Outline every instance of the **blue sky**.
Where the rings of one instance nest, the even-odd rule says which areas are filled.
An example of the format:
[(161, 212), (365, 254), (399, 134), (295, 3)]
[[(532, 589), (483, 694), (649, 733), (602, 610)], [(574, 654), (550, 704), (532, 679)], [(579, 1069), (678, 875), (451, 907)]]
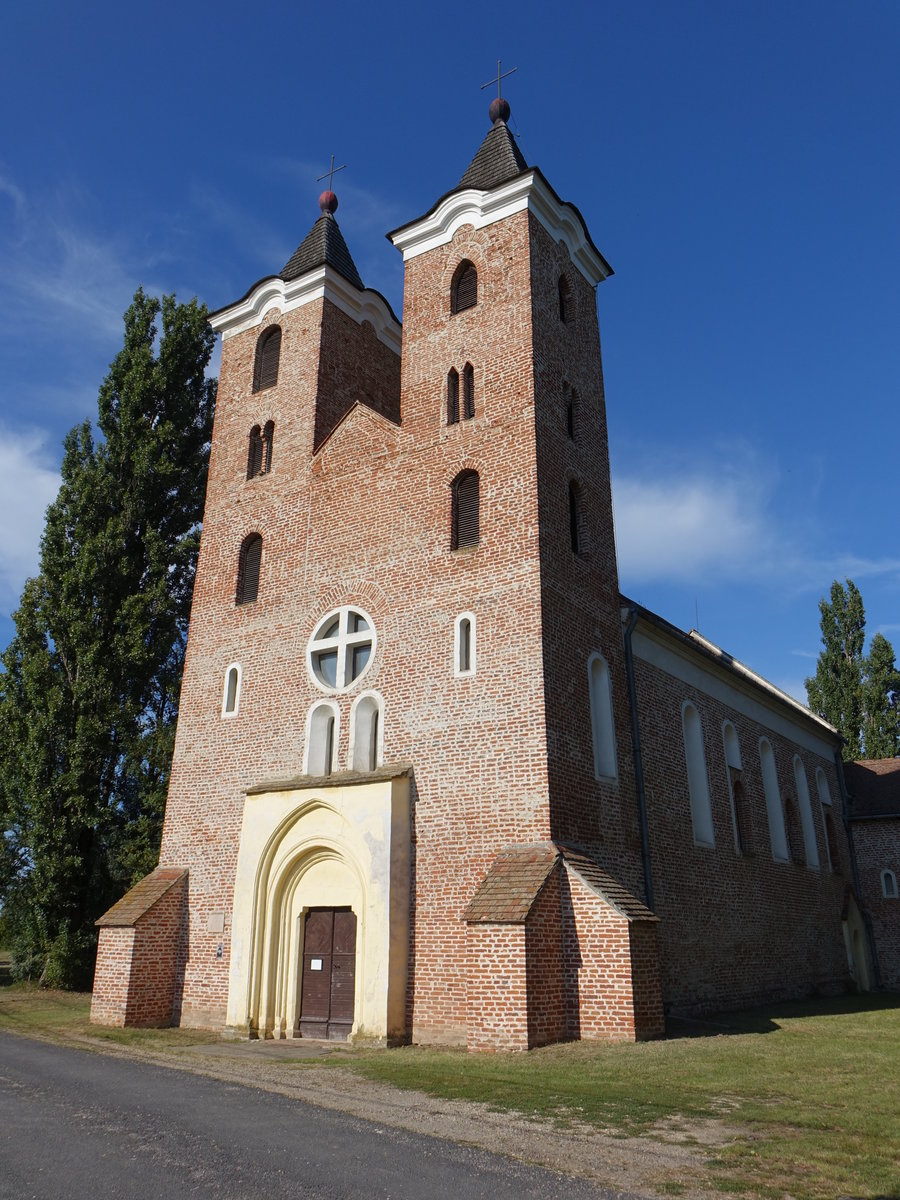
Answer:
[(501, 58), (519, 70), (504, 85), (522, 152), (579, 209), (616, 274), (598, 289), (622, 590), (677, 624), (700, 632), (801, 698), (819, 647), (817, 602), (835, 578), (853, 577), (865, 598), (870, 634), (880, 629), (900, 647), (900, 551), (897, 510), (898, 382), (900, 378), (900, 8), (894, 0), (755, 0), (483, 5), (345, 4), (124, 4), (7, 0), (0, 94), (0, 557), (0, 645), (13, 634), (9, 614), (36, 563), (44, 510), (56, 491), (62, 436), (95, 410), (97, 389), (121, 342), (121, 316), (137, 286), (221, 306), (282, 265), (318, 216), (316, 179), (334, 154), (350, 166), (335, 179), (341, 226), (364, 280), (402, 309), (402, 263), (383, 234), (420, 214), (457, 182), (488, 128), (486, 81)]

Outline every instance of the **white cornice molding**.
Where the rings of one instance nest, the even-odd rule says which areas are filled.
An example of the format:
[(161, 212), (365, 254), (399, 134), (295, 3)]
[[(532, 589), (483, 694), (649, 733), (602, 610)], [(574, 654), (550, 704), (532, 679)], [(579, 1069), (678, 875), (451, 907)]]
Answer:
[(263, 279), (240, 301), (212, 315), (209, 320), (212, 328), (226, 339), (259, 325), (267, 312), (274, 307), (285, 313), (324, 297), (359, 324), (368, 321), (373, 325), (377, 337), (399, 355), (401, 346), (401, 327), (381, 295), (369, 289), (359, 291), (330, 266), (325, 265), (287, 282), (276, 276)]
[(593, 287), (611, 274), (610, 268), (591, 242), (581, 217), (572, 206), (560, 201), (540, 174), (532, 169), (507, 183), (491, 190), (468, 189), (452, 193), (443, 199), (432, 213), (390, 235), (390, 240), (402, 253), (405, 261), (451, 241), (456, 232), (465, 224), (479, 229), (526, 209), (534, 215), (554, 239), (565, 243), (573, 261)]

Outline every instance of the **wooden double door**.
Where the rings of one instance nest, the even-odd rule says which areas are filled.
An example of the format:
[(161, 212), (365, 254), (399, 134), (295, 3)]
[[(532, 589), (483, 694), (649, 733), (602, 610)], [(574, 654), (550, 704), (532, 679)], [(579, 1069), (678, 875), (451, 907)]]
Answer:
[(305, 919), (298, 1028), (301, 1037), (345, 1040), (349, 1035), (354, 1017), (356, 941), (356, 915), (349, 909), (322, 909), (308, 909)]

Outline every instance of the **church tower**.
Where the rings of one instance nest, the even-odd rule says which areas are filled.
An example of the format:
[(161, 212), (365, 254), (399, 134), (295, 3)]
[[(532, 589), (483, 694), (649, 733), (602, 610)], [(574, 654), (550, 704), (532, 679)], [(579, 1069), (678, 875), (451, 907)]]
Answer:
[[(644, 905), (594, 287), (611, 273), (579, 214), (522, 156), (508, 128), (509, 105), (499, 97), (490, 107), (491, 128), (460, 182), (422, 217), (388, 235), (405, 262), (403, 332), (383, 297), (363, 285), (335, 219), (336, 196), (323, 193), (321, 217), (285, 267), (210, 318), (224, 341), (205, 515), (160, 867), (103, 918), (93, 1019), (123, 1023), (131, 1013), (168, 1011), (174, 1020), (259, 1036), (318, 1036), (466, 1043), (473, 1049), (528, 1046), (569, 1037), (646, 1037), (662, 1030), (654, 916)], [(144, 965), (168, 963), (152, 1007), (136, 1003)]]

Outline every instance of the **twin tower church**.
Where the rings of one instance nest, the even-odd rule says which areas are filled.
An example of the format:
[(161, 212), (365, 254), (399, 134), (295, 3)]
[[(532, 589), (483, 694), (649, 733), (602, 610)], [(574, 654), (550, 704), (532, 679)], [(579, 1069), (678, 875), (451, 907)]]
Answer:
[(595, 287), (612, 273), (577, 208), (560, 198), (538, 168), (527, 166), (507, 126), (507, 102), (493, 101), (491, 128), (460, 181), (425, 214), (389, 234), (405, 263), (403, 326), (381, 295), (364, 286), (336, 221), (334, 193), (322, 194), (322, 214), (286, 266), (210, 317), (224, 341), (207, 496), (160, 864), (102, 918), (91, 1019), (99, 1023), (209, 1026), (241, 1036), (343, 1038), (466, 1044), (470, 1049), (522, 1048), (570, 1038), (639, 1039), (662, 1035), (665, 1012), (696, 1012), (867, 983), (871, 966), (850, 876), (836, 731), (695, 632), (685, 633), (619, 593)]

